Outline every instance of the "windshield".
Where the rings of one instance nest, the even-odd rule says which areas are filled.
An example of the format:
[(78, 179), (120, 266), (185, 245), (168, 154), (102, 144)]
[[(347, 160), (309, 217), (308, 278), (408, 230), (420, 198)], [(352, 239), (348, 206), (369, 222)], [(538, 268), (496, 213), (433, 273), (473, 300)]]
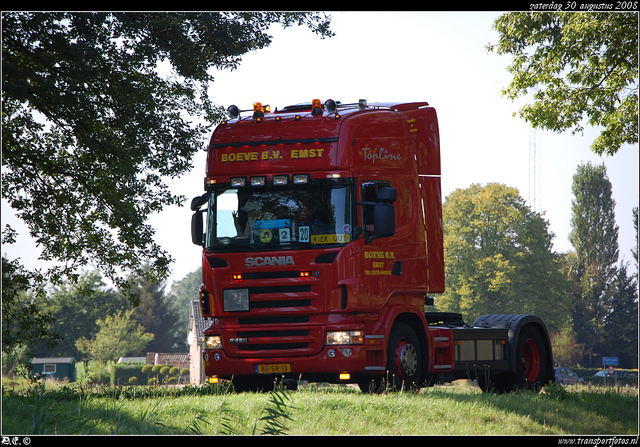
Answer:
[(352, 233), (352, 216), (351, 185), (335, 185), (321, 186), (317, 185), (297, 188), (231, 189), (212, 193), (209, 200), (207, 226), (206, 249), (216, 251), (224, 248), (233, 249), (266, 249), (286, 248), (295, 245), (320, 245), (345, 244), (351, 241)]

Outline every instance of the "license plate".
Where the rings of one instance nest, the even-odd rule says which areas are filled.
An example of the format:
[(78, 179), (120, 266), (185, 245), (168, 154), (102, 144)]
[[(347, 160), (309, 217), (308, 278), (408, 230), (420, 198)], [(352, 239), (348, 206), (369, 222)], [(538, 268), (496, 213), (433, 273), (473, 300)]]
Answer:
[(291, 368), (290, 364), (269, 364), (267, 365), (256, 365), (255, 370), (256, 374), (271, 374), (284, 373), (291, 372)]

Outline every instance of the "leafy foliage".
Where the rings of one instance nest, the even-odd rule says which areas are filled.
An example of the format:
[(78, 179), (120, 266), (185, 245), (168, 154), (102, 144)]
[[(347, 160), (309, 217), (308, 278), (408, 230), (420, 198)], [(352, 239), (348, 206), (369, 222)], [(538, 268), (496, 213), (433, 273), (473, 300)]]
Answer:
[[(221, 118), (222, 109), (212, 105), (207, 95), (208, 83), (214, 80), (208, 69), (237, 68), (244, 53), (266, 47), (272, 40), (266, 32), (271, 24), (306, 25), (323, 37), (332, 35), (327, 17), (312, 13), (59, 13), (9, 12), (2, 15), (3, 41), (2, 115), (3, 133), (3, 172), (2, 193), (28, 227), (42, 251), (42, 258), (65, 263), (49, 272), (50, 279), (59, 279), (63, 275), (74, 275), (78, 268), (93, 263), (121, 288), (129, 284), (121, 275), (126, 272), (158, 281), (167, 275), (171, 258), (154, 239), (154, 230), (146, 223), (148, 216), (168, 205), (182, 204), (186, 198), (172, 194), (162, 178), (179, 176), (191, 170), (193, 154), (202, 147), (210, 126)], [(160, 66), (169, 74), (162, 77)]]
[[(23, 220), (42, 252), (40, 258), (56, 264), (45, 272), (26, 271), (17, 260), (3, 262), (3, 349), (5, 353), (38, 339), (55, 342), (55, 335), (41, 332), (48, 322), (35, 306), (17, 300), (19, 290), (39, 291), (46, 282), (59, 283), (67, 276), (77, 281), (80, 270), (93, 265), (124, 293), (135, 307), (140, 301), (133, 287), (136, 277), (159, 283), (167, 276), (172, 259), (154, 238), (155, 230), (147, 224), (149, 216), (168, 205), (183, 204), (185, 197), (171, 193), (164, 181), (191, 171), (193, 154), (202, 147), (211, 126), (221, 119), (223, 108), (213, 105), (208, 95), (208, 84), (213, 81), (210, 69), (236, 69), (244, 54), (270, 45), (269, 27), (277, 22), (284, 27), (305, 25), (323, 38), (332, 36), (329, 16), (317, 13), (243, 12), (193, 13), (122, 13), (2, 12), (2, 128), (2, 196)], [(3, 244), (15, 243), (15, 231), (7, 225), (3, 231)], [(5, 319), (12, 313), (18, 317), (11, 325)], [(18, 322), (25, 326), (14, 332)]]
[(566, 299), (567, 281), (561, 273), (559, 257), (552, 252), (552, 240), (554, 235), (548, 231), (548, 222), (525, 205), (517, 190), (501, 184), (491, 183), (485, 186), (475, 184), (467, 189), (459, 189), (450, 194), (443, 203), (444, 242), (446, 273), (446, 291), (437, 301), (438, 309), (462, 313), (465, 320), (472, 321), (482, 314), (501, 313), (528, 313), (540, 316), (552, 329), (560, 327), (569, 314), (569, 304)]
[(615, 222), (615, 202), (612, 197), (611, 184), (607, 176), (605, 165), (580, 164), (573, 178), (572, 190), (573, 194), (570, 241), (576, 251), (568, 255), (569, 275), (573, 283), (573, 321), (578, 343), (584, 344), (585, 350), (583, 361), (588, 365), (593, 364), (600, 355), (604, 340), (604, 326), (605, 318), (610, 310), (609, 302), (611, 298), (616, 274), (616, 265), (619, 253), (618, 236), (618, 227)]
[(123, 312), (119, 311), (113, 315), (108, 315), (103, 319), (96, 321), (99, 329), (94, 338), (90, 339), (83, 337), (77, 340), (76, 344), (79, 350), (88, 355), (90, 359), (102, 362), (116, 359), (122, 356), (133, 355), (137, 355), (141, 353), (150, 341), (154, 338), (153, 334), (144, 332), (144, 328), (131, 319), (132, 310)]
[(614, 155), (623, 144), (638, 144), (638, 12), (610, 13), (577, 13), (524, 12), (503, 14), (493, 24), (500, 36), (498, 44), (488, 45), (487, 50), (514, 56), (508, 69), (514, 78), (502, 94), (512, 100), (526, 95), (530, 91), (534, 91), (534, 102), (521, 107), (520, 116), (536, 127), (559, 132), (572, 128), (572, 133), (582, 132), (585, 117), (589, 125), (602, 127), (600, 134), (590, 147), (597, 154)]

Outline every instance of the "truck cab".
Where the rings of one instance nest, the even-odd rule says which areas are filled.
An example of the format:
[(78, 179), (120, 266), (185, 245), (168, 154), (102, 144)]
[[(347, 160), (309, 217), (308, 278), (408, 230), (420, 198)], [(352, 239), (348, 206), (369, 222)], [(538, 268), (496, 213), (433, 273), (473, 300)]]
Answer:
[[(275, 378), (357, 384), (365, 391), (382, 386), (414, 387), (438, 379), (456, 377), (454, 329), (460, 330), (452, 318), (431, 318), (423, 311), (430, 296), (444, 291), (444, 268), (439, 135), (436, 112), (427, 102), (370, 104), (363, 100), (350, 104), (315, 100), (273, 111), (257, 102), (250, 111), (229, 107), (230, 118), (216, 127), (209, 144), (203, 195), (192, 200), (192, 242), (202, 246), (203, 277), (199, 297), (202, 316), (212, 323), (205, 333), (203, 357), (206, 376), (233, 381), (238, 390), (272, 388)], [(497, 361), (509, 369), (507, 329), (493, 330), (490, 343), (500, 343)]]

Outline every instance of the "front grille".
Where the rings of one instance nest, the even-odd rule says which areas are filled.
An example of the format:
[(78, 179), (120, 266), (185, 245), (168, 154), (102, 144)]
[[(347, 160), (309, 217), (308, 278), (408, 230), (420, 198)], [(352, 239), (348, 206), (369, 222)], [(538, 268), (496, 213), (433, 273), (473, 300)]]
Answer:
[[(281, 357), (317, 354), (322, 348), (324, 343), (324, 325), (327, 316), (323, 313), (324, 302), (320, 296), (324, 287), (314, 278), (300, 278), (299, 272), (284, 271), (266, 272), (243, 272), (242, 279), (249, 292), (249, 311), (237, 314), (236, 318), (226, 320), (223, 330), (223, 343), (227, 354), (233, 357)], [(251, 284), (256, 280), (265, 280), (265, 284)]]
[(245, 351), (249, 352), (262, 351), (287, 350), (308, 348), (310, 344), (306, 343), (274, 343), (272, 344), (261, 344), (239, 345), (239, 351)]
[(271, 324), (280, 324), (301, 323), (305, 323), (310, 321), (310, 316), (293, 316), (291, 317), (266, 317), (244, 318), (239, 318), (237, 322), (241, 325), (248, 325)]

